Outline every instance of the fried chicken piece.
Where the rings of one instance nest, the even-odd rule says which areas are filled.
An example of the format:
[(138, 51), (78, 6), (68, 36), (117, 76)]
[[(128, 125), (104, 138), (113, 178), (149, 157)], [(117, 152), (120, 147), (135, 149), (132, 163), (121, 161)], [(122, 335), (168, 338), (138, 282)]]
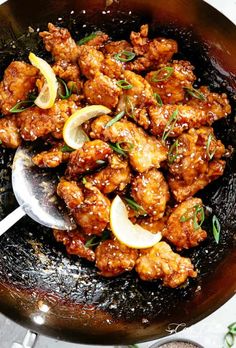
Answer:
[(97, 139), (98, 140), (89, 141), (84, 143), (83, 147), (71, 153), (66, 173), (67, 176), (72, 179), (77, 179), (79, 175), (95, 169), (101, 165), (97, 161), (103, 160), (107, 160), (109, 155), (112, 153), (112, 150), (108, 144), (102, 141)]
[(54, 229), (53, 232), (55, 238), (57, 242), (61, 242), (65, 245), (67, 253), (70, 254), (79, 256), (88, 260), (89, 261), (94, 262), (95, 260), (95, 254), (93, 250), (85, 246), (86, 241), (86, 237), (82, 234), (84, 233), (78, 231), (77, 229), (72, 231), (66, 231), (58, 230)]
[(72, 181), (68, 181), (64, 179), (62, 179), (59, 183), (57, 187), (57, 192), (58, 196), (64, 200), (66, 205), (73, 215), (76, 211), (81, 205), (84, 200), (84, 195), (81, 188), (78, 186), (76, 182)]
[(60, 60), (53, 64), (53, 69), (55, 74), (66, 82), (70, 84), (74, 83), (73, 84), (73, 88), (72, 91), (77, 93), (81, 90), (82, 86), (82, 82), (80, 79), (80, 71), (78, 65), (74, 63), (68, 63), (70, 62)]
[(72, 63), (76, 63), (78, 57), (78, 53), (79, 49), (76, 43), (72, 38), (68, 30), (64, 28), (55, 27), (52, 23), (48, 23), (48, 31), (40, 32), (39, 35), (43, 40), (45, 47), (45, 49), (51, 53), (53, 57), (56, 62), (60, 61), (64, 61)]
[(107, 141), (106, 137), (103, 134), (105, 130), (105, 126), (106, 126), (108, 122), (112, 120), (112, 117), (107, 115), (102, 115), (102, 116), (95, 118), (90, 125), (90, 131), (89, 136), (93, 139), (99, 139), (105, 141)]
[(136, 249), (132, 249), (121, 243), (117, 240), (107, 240), (100, 243), (95, 251), (96, 263), (96, 267), (100, 270), (100, 274), (105, 277), (114, 277), (119, 275), (125, 272), (130, 271), (134, 268), (136, 260), (138, 256), (138, 253)]
[(103, 47), (105, 42), (109, 39), (109, 36), (106, 34), (102, 32), (96, 32), (96, 36), (84, 44), (86, 46), (92, 46), (96, 48), (97, 49), (99, 49)]
[(201, 225), (204, 219), (204, 212), (202, 202), (202, 200), (198, 198), (190, 198), (175, 207), (167, 221), (167, 229), (163, 231), (163, 236), (171, 243), (176, 246), (177, 250), (188, 249), (199, 245), (199, 243), (206, 239), (207, 235), (206, 231), (201, 228)]
[(156, 38), (152, 40), (148, 38), (148, 24), (141, 26), (140, 32), (136, 33), (137, 32), (131, 32), (130, 38), (135, 54), (140, 57), (135, 60), (127, 64), (126, 67), (129, 70), (133, 70), (137, 72), (141, 72), (145, 70), (155, 69), (158, 65), (167, 63), (172, 57), (174, 53), (176, 53), (178, 49), (177, 42), (171, 39), (161, 38)]
[(86, 183), (83, 190), (84, 196), (84, 200), (81, 206), (77, 209), (73, 215), (76, 221), (81, 227), (86, 234), (91, 235), (98, 235), (100, 236), (107, 226), (109, 222), (110, 205), (110, 201), (106, 196), (101, 193), (97, 187), (93, 186), (89, 183)]
[(103, 63), (104, 57), (103, 53), (99, 51), (95, 48), (90, 46), (82, 45), (84, 46), (79, 47), (79, 51), (78, 62), (82, 73), (85, 77), (89, 79), (93, 79), (95, 77), (96, 73), (100, 71), (102, 63)]
[(35, 155), (32, 159), (33, 162), (36, 166), (44, 168), (54, 168), (58, 166), (62, 163), (68, 161), (70, 153), (62, 150), (63, 148), (63, 143), (56, 143), (50, 150), (44, 151)]
[(107, 55), (104, 59), (101, 66), (101, 73), (111, 78), (111, 79), (115, 79), (119, 80), (124, 70), (124, 64), (118, 61), (114, 58), (111, 56)]
[(11, 114), (9, 110), (13, 107), (19, 102), (27, 99), (28, 94), (34, 89), (38, 73), (38, 69), (27, 63), (18, 61), (12, 61), (6, 69), (4, 73), (3, 79), (0, 84), (0, 108), (1, 112), (5, 115)]
[[(184, 100), (186, 91), (186, 87), (191, 89), (193, 82), (197, 79), (193, 73), (193, 67), (190, 62), (182, 60), (178, 61), (174, 59), (173, 63), (163, 64), (159, 66), (157, 71), (152, 71), (147, 74), (145, 78), (148, 81), (152, 88), (153, 92), (158, 93), (161, 99), (164, 104), (175, 104), (179, 102)], [(173, 71), (169, 70), (173, 68)], [(168, 77), (169, 73), (171, 75)]]
[(131, 117), (145, 129), (149, 127), (150, 123), (147, 111), (147, 108), (152, 105), (156, 105), (156, 101), (154, 97), (152, 88), (146, 80), (141, 76), (131, 71), (125, 70), (123, 76), (124, 74), (124, 80), (128, 82), (132, 87), (132, 88), (123, 91), (123, 93), (119, 101), (118, 107), (118, 111), (126, 111), (126, 114)]
[[(165, 160), (167, 156), (167, 149), (163, 146), (161, 142), (150, 136), (145, 133), (142, 128), (138, 127), (134, 124), (128, 121), (124, 120), (119, 121), (115, 123), (111, 126), (107, 128), (104, 127), (107, 123), (108, 117), (101, 116), (94, 121), (91, 126), (92, 130), (90, 134), (93, 138), (96, 133), (96, 137), (105, 139), (105, 141), (109, 140), (113, 143), (119, 143), (122, 147), (127, 148), (127, 155), (129, 158), (131, 166), (137, 171), (142, 173), (149, 169), (153, 168), (159, 168), (161, 162)], [(101, 125), (103, 121), (105, 124)]]
[(101, 73), (97, 73), (94, 79), (86, 81), (84, 85), (84, 89), (83, 90), (85, 97), (90, 104), (101, 104), (111, 109), (116, 107), (118, 103), (119, 98), (122, 93), (122, 89), (117, 86), (116, 81), (105, 75)]
[(225, 162), (219, 160), (225, 153), (225, 148), (221, 141), (216, 139), (212, 128), (208, 127), (202, 127), (198, 129), (191, 129), (187, 132), (182, 134), (178, 139), (178, 144), (176, 153), (171, 154), (175, 157), (173, 163), (168, 163), (170, 173), (169, 184), (172, 191), (177, 201), (182, 201), (191, 196), (204, 187), (210, 182), (218, 178), (223, 173)]
[(108, 159), (109, 163), (107, 167), (94, 174), (85, 177), (87, 181), (98, 188), (103, 194), (108, 194), (116, 190), (123, 191), (126, 186), (130, 183), (131, 179), (131, 174), (129, 165), (128, 161), (122, 158), (114, 153), (110, 155)]
[(158, 279), (162, 279), (164, 285), (168, 287), (175, 288), (184, 283), (187, 279), (189, 277), (195, 278), (197, 276), (197, 272), (195, 271), (190, 259), (182, 257), (178, 254), (173, 252), (168, 244), (164, 242), (159, 242), (151, 248), (145, 250), (137, 260), (135, 269), (139, 275), (140, 278), (145, 281), (149, 281)]
[(4, 146), (8, 148), (11, 148), (16, 149), (21, 143), (21, 139), (17, 125), (17, 123), (16, 116), (7, 116), (9, 117), (0, 118), (0, 143)]
[(56, 101), (52, 108), (48, 109), (41, 109), (35, 106), (25, 110), (18, 115), (17, 119), (18, 127), (20, 128), (20, 132), (23, 139), (29, 141), (33, 141), (48, 134), (53, 133), (53, 137), (62, 138), (62, 130), (65, 122), (70, 115), (77, 110), (78, 107), (74, 101), (70, 99)]
[(166, 204), (170, 197), (169, 193), (168, 186), (162, 173), (155, 168), (138, 175), (134, 178), (132, 182), (132, 186), (131, 195), (138, 204), (145, 210), (147, 214), (151, 216), (153, 220), (157, 220), (163, 217), (166, 208)]
[(166, 217), (164, 217), (158, 220), (156, 220), (151, 217), (146, 217), (142, 218), (139, 218), (139, 220), (137, 222), (138, 225), (151, 232), (156, 234), (160, 232), (163, 236), (165, 229), (166, 231), (166, 221), (167, 221)]
[(125, 40), (121, 40), (119, 41), (112, 41), (108, 43), (104, 46), (104, 52), (108, 54), (113, 55), (120, 53), (124, 51), (127, 51), (132, 52), (133, 50), (133, 48), (130, 43)]

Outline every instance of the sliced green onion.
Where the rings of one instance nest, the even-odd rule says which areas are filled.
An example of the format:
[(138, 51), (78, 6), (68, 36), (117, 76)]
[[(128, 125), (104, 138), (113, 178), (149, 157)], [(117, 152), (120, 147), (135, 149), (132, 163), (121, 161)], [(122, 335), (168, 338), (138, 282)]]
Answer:
[[(197, 205), (193, 207), (194, 209), (194, 211), (192, 215), (186, 216), (185, 214), (180, 217), (180, 222), (185, 222), (191, 220), (189, 219), (193, 219), (193, 225), (195, 230), (199, 229), (204, 221), (205, 218), (204, 209), (202, 206)], [(200, 214), (200, 221), (198, 224), (198, 214)]]
[(86, 185), (87, 183), (87, 181), (85, 177), (83, 177), (82, 180), (83, 185)]
[(234, 335), (236, 335), (236, 322), (233, 323), (228, 326), (229, 332), (233, 334)]
[[(135, 56), (135, 53), (133, 52), (124, 50), (124, 51), (119, 52), (119, 53), (114, 55), (115, 59), (117, 59), (119, 61), (123, 62), (127, 62), (133, 60)], [(124, 56), (126, 57), (123, 57)]]
[[(178, 156), (178, 149), (179, 143), (177, 139), (171, 146), (168, 153), (168, 162), (171, 164), (173, 164), (174, 160), (175, 161)], [(175, 155), (174, 153), (175, 151)]]
[(64, 153), (65, 152), (71, 152), (75, 151), (75, 150), (67, 145), (63, 145), (65, 146), (62, 146), (60, 150), (62, 150), (60, 151)]
[(225, 335), (224, 340), (225, 343), (227, 348), (232, 348), (234, 346), (234, 342), (235, 338), (233, 334), (230, 332), (229, 332)]
[(2, 142), (0, 139), (0, 144), (1, 146)]
[(212, 225), (213, 233), (215, 240), (217, 244), (219, 243), (221, 228), (220, 222), (219, 222), (218, 218), (214, 215), (212, 218)]
[(102, 165), (106, 164), (106, 161), (102, 160), (96, 160), (96, 163), (100, 165)]
[[(155, 72), (151, 79), (152, 82), (158, 82), (165, 81), (173, 74), (174, 70), (174, 69), (175, 68), (171, 67), (166, 66), (166, 67), (161, 68)], [(161, 78), (161, 75), (165, 75), (163, 76)]]
[(157, 102), (160, 107), (163, 106), (163, 103), (161, 98), (159, 94), (158, 93), (154, 93), (154, 96)]
[[(134, 145), (132, 143), (126, 142), (118, 142), (114, 144), (112, 144), (110, 143), (109, 145), (113, 150), (119, 154), (123, 155), (123, 156), (127, 157), (127, 152), (129, 152), (133, 149)], [(122, 148), (121, 145), (124, 144), (128, 144), (129, 146), (129, 148), (127, 149)]]
[(134, 106), (129, 96), (126, 96), (125, 107), (126, 114), (130, 117), (134, 118)]
[(85, 44), (96, 37), (98, 35), (95, 33), (91, 33), (90, 35), (86, 36), (78, 41), (77, 44), (80, 46)]
[(27, 109), (32, 107), (34, 105), (34, 101), (32, 100), (26, 100), (19, 102), (12, 107), (9, 111), (9, 112), (14, 113), (19, 113)]
[(165, 141), (171, 132), (173, 130), (177, 120), (178, 114), (178, 109), (176, 109), (172, 114), (169, 119), (166, 125), (162, 136), (162, 140)]
[(131, 85), (128, 81), (124, 80), (120, 80), (116, 82), (117, 86), (123, 89), (129, 90), (130, 89), (133, 87), (132, 84)]
[(73, 86), (72, 88), (68, 88), (68, 87), (65, 81), (62, 79), (58, 77), (59, 78), (57, 78), (59, 82), (63, 85), (65, 92), (65, 94), (64, 95), (59, 92), (59, 95), (61, 99), (67, 99), (71, 96), (73, 91)]
[(105, 125), (105, 128), (108, 128), (118, 121), (124, 116), (125, 112), (123, 111), (122, 111), (119, 113), (111, 120)]
[(137, 203), (132, 199), (128, 198), (124, 198), (127, 203), (133, 210), (141, 212), (144, 214), (148, 214), (147, 213), (144, 208)]
[(105, 230), (102, 235), (101, 237), (95, 236), (91, 237), (85, 244), (85, 247), (89, 248), (97, 245), (101, 242), (106, 240), (109, 239), (110, 235), (110, 232), (107, 230)]
[(204, 101), (206, 100), (205, 96), (200, 92), (197, 89), (185, 87), (184, 88), (188, 94), (197, 99)]
[(210, 147), (211, 143), (214, 138), (213, 134), (211, 133), (210, 133), (207, 140), (206, 151), (208, 156), (210, 160), (212, 159), (216, 151), (216, 147), (211, 153), (210, 151)]

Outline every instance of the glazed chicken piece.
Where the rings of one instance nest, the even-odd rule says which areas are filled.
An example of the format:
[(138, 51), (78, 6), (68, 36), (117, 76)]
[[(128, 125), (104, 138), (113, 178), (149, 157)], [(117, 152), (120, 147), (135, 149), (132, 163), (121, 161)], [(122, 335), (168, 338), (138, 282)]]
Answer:
[(54, 26), (51, 22), (48, 25), (48, 31), (40, 32), (39, 35), (43, 40), (46, 50), (51, 53), (55, 61), (64, 61), (72, 63), (76, 63), (78, 56), (78, 51), (79, 49), (76, 43), (72, 38), (71, 35), (67, 29)]
[(97, 33), (96, 31), (96, 36), (92, 38), (87, 42), (83, 45), (88, 46), (92, 46), (96, 48), (97, 49), (103, 48), (103, 47), (105, 43), (109, 38), (110, 37), (106, 34), (102, 32), (98, 31)]
[(115, 79), (120, 80), (121, 78), (121, 76), (124, 72), (124, 64), (117, 60), (113, 57), (109, 55), (107, 55), (104, 59), (102, 64), (101, 67), (101, 73), (102, 73), (112, 79)]
[(173, 54), (177, 52), (178, 48), (176, 41), (171, 39), (161, 38), (156, 38), (152, 40), (148, 38), (148, 25), (141, 25), (140, 32), (131, 32), (130, 39), (135, 53), (138, 57), (137, 59), (127, 64), (126, 67), (129, 70), (133, 70), (137, 72), (141, 72), (147, 70), (154, 69), (161, 64), (165, 64), (172, 58)]
[(132, 87), (132, 88), (124, 90), (122, 95), (119, 101), (118, 107), (118, 111), (126, 111), (126, 114), (132, 118), (138, 123), (145, 129), (149, 128), (150, 123), (148, 115), (147, 108), (152, 105), (156, 105), (156, 101), (154, 97), (152, 88), (146, 80), (141, 76), (131, 71), (125, 70), (123, 76), (124, 74), (124, 80), (128, 82)]
[(103, 53), (99, 51), (95, 48), (90, 46), (82, 45), (84, 46), (79, 47), (79, 52), (78, 61), (82, 74), (88, 79), (92, 79), (95, 77), (96, 73), (100, 71), (104, 58), (104, 57)]
[(194, 67), (192, 66), (190, 62), (181, 60), (179, 61), (176, 60), (172, 62), (174, 63), (162, 64), (159, 66), (157, 71), (152, 71), (147, 74), (145, 78), (151, 86), (153, 91), (159, 95), (161, 99), (164, 104), (175, 104), (179, 102), (184, 100), (186, 92), (186, 87), (191, 89), (192, 85), (196, 78), (193, 72)]
[(52, 133), (54, 137), (58, 138), (62, 138), (62, 130), (65, 122), (70, 115), (78, 109), (78, 107), (74, 101), (70, 99), (56, 101), (52, 108), (48, 109), (41, 109), (35, 106), (25, 110), (18, 115), (17, 118), (18, 127), (20, 128), (20, 132), (23, 139), (29, 141), (33, 141), (48, 134)]
[(80, 233), (77, 229), (72, 231), (66, 231), (58, 230), (54, 229), (53, 232), (55, 238), (57, 242), (61, 242), (65, 245), (67, 253), (72, 255), (76, 255), (86, 259), (89, 261), (94, 262), (95, 260), (95, 254), (93, 250), (85, 246), (86, 241), (87, 237), (81, 232)]
[(82, 82), (80, 78), (80, 72), (79, 68), (77, 64), (66, 62), (68, 61), (57, 61), (52, 67), (54, 71), (55, 74), (67, 83), (68, 87), (71, 88), (73, 93), (77, 93), (81, 90), (82, 86)]
[(116, 107), (118, 103), (119, 98), (122, 93), (122, 89), (118, 87), (115, 80), (101, 73), (97, 73), (93, 79), (85, 82), (83, 91), (85, 96), (85, 97), (90, 104), (101, 104), (111, 109)]
[(123, 191), (127, 185), (131, 180), (131, 174), (129, 165), (128, 161), (117, 155), (114, 153), (109, 156), (108, 161), (109, 163), (107, 167), (94, 174), (85, 177), (87, 182), (91, 183), (92, 185), (97, 187), (103, 194), (108, 194), (116, 190)]
[(138, 175), (134, 178), (132, 182), (132, 186), (131, 195), (138, 204), (144, 209), (147, 214), (151, 216), (153, 220), (157, 220), (163, 217), (166, 208), (166, 204), (170, 197), (167, 183), (166, 182), (162, 173), (155, 168)]
[(67, 168), (66, 175), (71, 179), (78, 179), (79, 175), (95, 169), (100, 167), (99, 161), (103, 160), (107, 161), (109, 156), (112, 152), (112, 150), (108, 144), (100, 140), (95, 140), (93, 141), (89, 141), (84, 143), (83, 147), (71, 153), (69, 161)]
[(21, 143), (21, 139), (17, 125), (17, 123), (16, 116), (6, 116), (8, 117), (0, 118), (0, 143), (4, 146), (8, 148), (11, 148), (16, 149)]
[(76, 182), (72, 181), (68, 181), (64, 179), (62, 179), (59, 183), (57, 187), (57, 192), (58, 196), (64, 200), (66, 205), (68, 208), (72, 213), (74, 215), (81, 205), (83, 203), (84, 199), (84, 195), (82, 189), (78, 186)]
[(164, 217), (158, 220), (156, 220), (151, 217), (144, 217), (138, 219), (137, 224), (149, 231), (156, 234), (160, 232), (163, 236), (165, 229), (166, 231), (166, 225), (167, 219), (168, 218)]
[(11, 114), (10, 109), (14, 107), (18, 102), (28, 99), (28, 94), (34, 89), (37, 77), (38, 71), (36, 68), (31, 65), (24, 62), (17, 61), (13, 61), (6, 69), (4, 73), (3, 79), (0, 84), (0, 108), (1, 112), (5, 115)]
[(48, 151), (44, 151), (38, 154), (32, 158), (33, 163), (37, 166), (43, 168), (54, 168), (58, 166), (62, 163), (68, 161), (69, 157), (69, 152), (63, 151), (63, 143), (58, 143)]
[(121, 243), (117, 240), (108, 240), (101, 242), (95, 251), (96, 263), (96, 267), (100, 270), (100, 274), (105, 277), (114, 277), (119, 275), (125, 272), (130, 271), (134, 268), (136, 260), (138, 256), (138, 253), (136, 249), (132, 249)]
[(201, 227), (201, 225), (204, 220), (204, 212), (202, 203), (201, 199), (197, 198), (190, 198), (175, 207), (167, 221), (167, 229), (163, 230), (163, 235), (172, 245), (176, 246), (177, 250), (188, 249), (192, 247), (198, 246), (200, 242), (201, 242), (207, 238), (207, 233)]
[(184, 283), (188, 277), (196, 278), (197, 274), (189, 258), (182, 257), (178, 254), (173, 252), (170, 247), (166, 242), (159, 242), (151, 248), (144, 250), (141, 254), (137, 260), (135, 269), (139, 275), (140, 278), (145, 281), (149, 281), (158, 279), (162, 279), (164, 285), (173, 288), (175, 288)]
[(187, 198), (192, 196), (199, 190), (205, 187), (207, 184), (216, 179), (224, 173), (225, 161), (219, 160), (225, 154), (225, 148), (221, 141), (216, 139), (212, 128), (208, 127), (202, 127), (198, 129), (191, 129), (187, 132), (183, 134), (177, 139), (178, 145), (172, 153), (174, 160), (168, 163), (170, 173), (169, 182), (168, 182), (171, 190), (175, 198), (178, 202), (181, 202)]
[(115, 123), (111, 126), (106, 128), (105, 127), (108, 121), (112, 118), (108, 116), (101, 116), (94, 121), (91, 125), (92, 130), (90, 134), (91, 137), (97, 137), (113, 143), (119, 143), (122, 147), (127, 149), (127, 155), (129, 158), (131, 166), (137, 171), (142, 173), (149, 169), (154, 168), (159, 168), (161, 162), (167, 158), (167, 149), (163, 146), (161, 142), (150, 136), (145, 133), (143, 129), (128, 121), (124, 120), (119, 121)]
[(150, 106), (149, 110), (149, 114), (151, 122), (150, 132), (157, 136), (163, 136), (163, 133), (168, 133), (168, 137), (176, 137), (183, 133), (186, 130), (192, 128), (199, 128), (205, 125), (211, 125), (213, 122), (230, 114), (231, 110), (226, 94), (211, 93), (207, 90), (210, 93), (206, 94), (206, 101), (201, 101), (195, 98), (188, 102), (188, 105), (164, 105), (161, 107)]
[(108, 43), (104, 46), (104, 53), (114, 56), (116, 54), (120, 53), (124, 51), (132, 52), (133, 50), (133, 48), (130, 43), (125, 40), (122, 40), (118, 41), (112, 41)]

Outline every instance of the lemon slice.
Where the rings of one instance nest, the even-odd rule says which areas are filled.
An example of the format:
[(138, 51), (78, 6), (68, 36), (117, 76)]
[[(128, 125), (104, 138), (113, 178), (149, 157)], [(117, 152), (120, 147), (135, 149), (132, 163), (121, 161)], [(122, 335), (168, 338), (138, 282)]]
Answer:
[(88, 138), (87, 136), (80, 126), (85, 122), (92, 118), (97, 117), (101, 115), (107, 114), (111, 112), (111, 110), (106, 107), (102, 105), (90, 105), (92, 106), (87, 106), (79, 110), (78, 110), (69, 117), (65, 123), (63, 130), (63, 136), (65, 143), (69, 146), (74, 149), (77, 149), (83, 146), (84, 142), (89, 139)]
[(128, 213), (125, 205), (119, 196), (117, 195), (113, 201), (111, 205), (110, 216), (110, 222), (111, 228), (113, 233), (120, 242), (132, 248), (137, 249), (142, 249), (151, 247), (160, 241), (162, 237), (161, 233), (154, 234), (146, 230), (140, 226), (131, 222), (128, 218)]
[(35, 100), (34, 102), (39, 108), (46, 109), (50, 108), (54, 105), (57, 94), (58, 84), (55, 73), (51, 67), (46, 61), (41, 58), (37, 57), (32, 51), (29, 55), (29, 59), (32, 65), (39, 69), (41, 73), (44, 77), (45, 78), (45, 82), (43, 87), (38, 96)]

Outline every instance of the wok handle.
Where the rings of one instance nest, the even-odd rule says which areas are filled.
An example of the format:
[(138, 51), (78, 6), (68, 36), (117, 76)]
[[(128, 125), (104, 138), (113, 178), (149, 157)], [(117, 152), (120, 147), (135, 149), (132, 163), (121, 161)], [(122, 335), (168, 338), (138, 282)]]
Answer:
[(0, 236), (4, 233), (18, 221), (25, 215), (26, 215), (25, 210), (24, 212), (23, 206), (20, 206), (16, 209), (2, 220), (1, 222), (0, 220)]

